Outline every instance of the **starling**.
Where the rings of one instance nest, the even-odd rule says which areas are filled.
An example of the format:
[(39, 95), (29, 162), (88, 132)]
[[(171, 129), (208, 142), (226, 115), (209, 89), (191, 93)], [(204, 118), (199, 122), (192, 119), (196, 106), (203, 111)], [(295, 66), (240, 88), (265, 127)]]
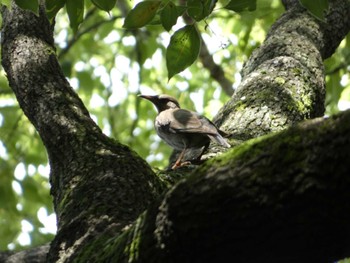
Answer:
[(221, 136), (226, 134), (221, 131), (207, 118), (198, 114), (198, 113), (180, 108), (178, 101), (174, 98), (168, 95), (157, 95), (153, 96), (147, 95), (139, 95), (139, 96), (152, 102), (156, 106), (158, 113), (154, 123), (156, 131), (160, 138), (173, 148), (181, 152), (175, 163), (171, 169), (175, 169), (189, 163), (187, 162), (182, 163), (182, 160), (187, 150), (195, 148), (196, 149), (204, 147), (203, 152), (207, 149), (211, 140), (222, 146), (229, 148), (230, 146), (226, 140)]

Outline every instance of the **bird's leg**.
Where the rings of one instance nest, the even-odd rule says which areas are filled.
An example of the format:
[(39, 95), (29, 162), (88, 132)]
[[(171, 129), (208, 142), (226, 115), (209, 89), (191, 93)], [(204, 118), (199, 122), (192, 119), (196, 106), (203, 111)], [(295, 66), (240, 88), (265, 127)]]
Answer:
[(172, 167), (172, 170), (176, 170), (174, 169), (178, 168), (182, 166), (182, 163), (181, 162), (187, 149), (185, 147), (182, 152), (180, 154), (175, 163)]

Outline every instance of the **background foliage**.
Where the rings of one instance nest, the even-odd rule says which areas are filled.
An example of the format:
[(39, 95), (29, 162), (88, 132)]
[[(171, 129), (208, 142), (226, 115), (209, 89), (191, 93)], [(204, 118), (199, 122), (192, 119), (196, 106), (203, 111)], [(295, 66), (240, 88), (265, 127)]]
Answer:
[[(151, 104), (137, 98), (137, 94), (155, 94), (166, 93), (178, 98), (182, 107), (195, 110), (211, 118), (229, 97), (229, 91), (223, 89), (212, 77), (199, 58), (191, 66), (169, 80), (166, 59), (166, 50), (172, 34), (186, 25), (180, 17), (172, 27), (175, 17), (171, 18), (171, 12), (165, 14), (163, 21), (154, 22), (157, 12), (152, 19), (147, 20), (145, 27), (126, 26), (124, 19), (128, 13), (139, 2), (122, 0), (51, 0), (47, 1), (48, 13), (52, 20), (57, 11), (55, 37), (58, 58), (66, 76), (89, 110), (92, 117), (106, 134), (129, 146), (149, 162), (154, 169), (163, 169), (172, 150), (158, 138), (153, 129), (153, 120), (156, 114), (155, 110)], [(45, 243), (53, 237), (54, 229), (48, 224), (54, 222), (53, 210), (48, 181), (49, 169), (46, 153), (38, 134), (22, 113), (9, 86), (4, 72), (1, 67), (0, 83), (0, 250), (15, 249)], [(247, 11), (255, 8), (242, 8), (239, 13), (223, 8), (229, 4), (234, 5), (233, 1), (219, 1), (209, 16), (202, 16), (194, 10), (190, 11), (197, 20), (196, 27), (216, 64), (221, 66), (233, 89), (240, 84), (240, 70), (252, 51), (262, 43), (271, 25), (283, 13), (283, 8), (279, 0), (258, 0), (254, 11)], [(330, 115), (350, 106), (350, 35), (348, 35), (334, 55), (325, 62), (325, 68), (327, 85), (326, 114)], [(18, 4), (34, 12), (38, 11), (37, 0), (16, 0)], [(317, 19), (322, 19), (322, 11), (311, 9)], [(172, 3), (163, 0), (161, 5), (173, 8)], [(209, 9), (212, 1), (197, 1), (206, 4)], [(2, 3), (8, 5), (10, 0), (3, 0)], [(235, 1), (246, 2), (251, 7), (252, 1)], [(327, 7), (327, 1), (320, 1), (325, 3), (322, 8)], [(311, 1), (303, 1), (305, 6)]]

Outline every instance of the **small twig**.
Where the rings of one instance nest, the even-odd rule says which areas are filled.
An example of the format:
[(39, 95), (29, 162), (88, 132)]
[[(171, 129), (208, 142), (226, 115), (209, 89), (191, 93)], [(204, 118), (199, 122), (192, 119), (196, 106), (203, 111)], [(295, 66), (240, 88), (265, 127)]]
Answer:
[(234, 92), (233, 88), (233, 84), (230, 80), (225, 77), (225, 74), (223, 68), (219, 65), (215, 63), (212, 56), (209, 52), (206, 44), (205, 43), (203, 37), (202, 39), (202, 43), (199, 56), (204, 67), (210, 72), (210, 76), (218, 82), (222, 89), (228, 96), (232, 96)]

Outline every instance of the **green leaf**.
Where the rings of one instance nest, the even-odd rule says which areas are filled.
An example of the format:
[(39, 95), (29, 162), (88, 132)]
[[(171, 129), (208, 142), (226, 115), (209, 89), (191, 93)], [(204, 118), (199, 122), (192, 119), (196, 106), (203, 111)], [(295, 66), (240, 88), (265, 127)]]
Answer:
[(188, 10), (187, 11), (188, 15), (197, 21), (201, 20), (203, 18), (204, 8), (202, 3), (201, 2), (201, 1), (192, 0), (188, 0), (187, 3)]
[(151, 21), (146, 24), (149, 25), (159, 25), (163, 24), (161, 22), (160, 14), (158, 11)]
[(178, 16), (182, 16), (183, 14), (187, 9), (187, 7), (185, 6), (176, 6), (177, 11), (178, 15)]
[(168, 31), (172, 28), (172, 26), (176, 24), (178, 16), (178, 14), (176, 6), (170, 0), (164, 7), (161, 11), (160, 17), (163, 28)]
[(10, 6), (11, 0), (0, 0), (0, 4), (3, 5), (7, 6), (8, 8)]
[(299, 0), (300, 4), (307, 9), (309, 13), (310, 13), (318, 19), (322, 21), (324, 21), (324, 16), (326, 11), (328, 10), (329, 6), (328, 0), (321, 0), (317, 1), (311, 0)]
[(168, 78), (169, 80), (176, 74), (182, 71), (192, 64), (197, 58), (199, 53), (201, 44), (201, 40), (198, 32), (194, 25), (188, 25), (175, 32), (171, 38), (166, 54), (166, 61), (168, 72)]
[(65, 5), (66, 1), (67, 0), (46, 0), (46, 13), (48, 17), (49, 20), (52, 20), (56, 15), (59, 10)]
[(83, 21), (84, 9), (84, 0), (65, 0), (67, 1), (66, 4), (67, 11), (69, 18), (70, 22), (70, 26), (73, 30), (75, 32), (77, 31), (78, 27), (81, 23)]
[(190, 16), (196, 20), (197, 21), (199, 21), (203, 19), (209, 15), (212, 11), (216, 3), (216, 0), (189, 0), (187, 1), (188, 15)]
[(23, 9), (32, 11), (33, 13), (38, 14), (38, 9), (39, 7), (38, 0), (15, 0), (15, 2), (19, 7)]
[(154, 54), (158, 47), (156, 39), (156, 37), (149, 36), (147, 37), (141, 37), (137, 40), (138, 44), (137, 47), (137, 51), (139, 55), (138, 59), (138, 63), (141, 65), (143, 65), (147, 58), (149, 58)]
[(223, 8), (237, 12), (248, 11), (254, 11), (256, 8), (256, 0), (232, 0)]
[(92, 0), (93, 4), (100, 9), (108, 12), (114, 8), (112, 7), (115, 7), (117, 0)]
[(139, 28), (145, 25), (151, 21), (154, 17), (160, 5), (161, 1), (145, 1), (137, 4), (128, 14), (125, 19), (123, 27), (128, 29)]

